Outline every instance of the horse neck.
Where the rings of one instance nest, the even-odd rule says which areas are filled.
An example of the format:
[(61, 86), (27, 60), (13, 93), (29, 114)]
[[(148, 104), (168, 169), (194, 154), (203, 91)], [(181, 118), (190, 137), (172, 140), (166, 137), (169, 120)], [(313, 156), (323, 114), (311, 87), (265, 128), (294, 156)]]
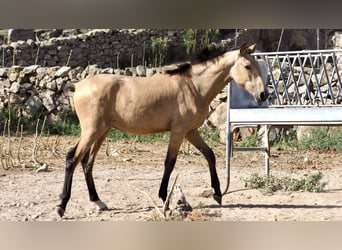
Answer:
[(229, 74), (230, 70), (234, 63), (234, 55), (232, 52), (228, 52), (223, 55), (217, 58), (211, 60), (207, 62), (193, 65), (192, 70), (192, 74), (193, 82), (200, 96), (202, 96), (207, 104), (209, 105), (210, 103), (217, 95), (232, 79)]

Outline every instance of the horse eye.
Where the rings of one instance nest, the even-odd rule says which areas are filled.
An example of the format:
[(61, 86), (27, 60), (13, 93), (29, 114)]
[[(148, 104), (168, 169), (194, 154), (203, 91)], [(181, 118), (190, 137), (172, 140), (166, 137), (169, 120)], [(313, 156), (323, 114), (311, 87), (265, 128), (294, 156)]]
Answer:
[(245, 67), (247, 70), (251, 70), (251, 69), (250, 65), (245, 65)]

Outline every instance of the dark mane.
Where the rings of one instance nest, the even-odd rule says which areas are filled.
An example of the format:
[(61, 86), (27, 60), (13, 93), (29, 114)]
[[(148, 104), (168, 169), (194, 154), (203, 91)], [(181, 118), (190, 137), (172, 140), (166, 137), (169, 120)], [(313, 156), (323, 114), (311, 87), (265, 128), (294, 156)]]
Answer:
[(192, 65), (190, 62), (182, 62), (180, 63), (173, 64), (166, 66), (164, 66), (163, 69), (164, 72), (171, 75), (175, 74), (179, 74), (184, 73), (190, 69)]
[(210, 60), (219, 56), (230, 50), (225, 47), (221, 46), (212, 46), (210, 47), (206, 47), (204, 48), (194, 55), (192, 60), (193, 64), (205, 62), (205, 61)]
[(190, 61), (184, 62), (180, 62), (166, 66), (163, 69), (164, 73), (171, 74), (171, 75), (176, 74), (181, 74), (187, 72), (192, 66), (192, 65), (205, 62), (205, 61), (213, 59), (221, 55), (230, 50), (233, 48), (229, 48), (221, 46), (210, 46), (212, 47), (208, 47), (204, 48), (198, 52), (190, 55)]

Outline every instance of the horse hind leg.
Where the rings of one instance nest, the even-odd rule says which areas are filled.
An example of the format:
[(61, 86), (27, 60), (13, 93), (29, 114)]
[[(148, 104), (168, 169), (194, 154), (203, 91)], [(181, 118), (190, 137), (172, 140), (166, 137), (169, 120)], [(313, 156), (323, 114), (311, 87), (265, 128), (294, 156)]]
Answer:
[(71, 194), (72, 180), (74, 171), (77, 164), (77, 163), (74, 159), (75, 152), (77, 148), (78, 144), (70, 150), (69, 151), (66, 156), (66, 162), (65, 175), (63, 188), (62, 192), (60, 196), (62, 202), (58, 205), (56, 207), (57, 212), (61, 218), (63, 216), (66, 208), (66, 206), (70, 198)]
[(79, 162), (84, 156), (90, 148), (95, 141), (99, 138), (99, 131), (88, 131), (88, 133), (82, 133), (79, 141), (76, 146), (67, 153), (66, 160), (65, 177), (64, 181), (62, 194), (60, 196), (61, 202), (56, 208), (58, 214), (61, 218), (63, 216), (68, 202), (70, 200), (73, 174), (76, 167)]
[(209, 167), (210, 174), (211, 180), (211, 185), (214, 190), (214, 195), (213, 197), (216, 202), (220, 205), (222, 204), (222, 194), (220, 188), (220, 183), (217, 175), (216, 168), (216, 161), (214, 153), (210, 147), (206, 144), (200, 136), (197, 130), (188, 133), (186, 137), (188, 141), (196, 147), (205, 157), (208, 163)]
[(94, 203), (99, 211), (107, 210), (108, 208), (106, 204), (100, 200), (100, 199), (97, 193), (92, 173), (95, 158), (102, 144), (106, 137), (109, 130), (105, 132), (105, 134), (99, 139), (98, 139), (86, 153), (81, 161), (81, 164), (84, 172), (87, 185), (88, 188), (90, 201), (94, 202)]

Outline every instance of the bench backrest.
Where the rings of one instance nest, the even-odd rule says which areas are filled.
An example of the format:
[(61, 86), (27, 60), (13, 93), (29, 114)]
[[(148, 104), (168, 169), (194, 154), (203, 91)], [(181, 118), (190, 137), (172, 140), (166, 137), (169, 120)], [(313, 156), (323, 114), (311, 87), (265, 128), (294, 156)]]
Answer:
[(268, 104), (272, 106), (295, 105), (305, 106), (340, 105), (342, 101), (342, 50), (313, 50), (309, 51), (296, 51), (264, 53), (255, 53), (254, 56), (265, 61), (268, 68), (268, 87), (271, 95)]
[[(270, 93), (270, 97), (265, 106), (275, 107), (294, 106), (334, 106), (342, 104), (342, 50), (306, 50), (302, 51), (272, 52), (262, 52), (254, 53), (255, 58), (259, 60), (261, 66), (262, 72), (266, 73), (266, 82)], [(231, 108), (244, 108), (257, 106), (253, 102), (251, 98), (246, 98), (246, 94), (241, 90), (236, 90), (237, 87), (232, 84), (231, 89), (227, 92), (234, 92), (232, 96), (228, 93), (228, 98)]]

